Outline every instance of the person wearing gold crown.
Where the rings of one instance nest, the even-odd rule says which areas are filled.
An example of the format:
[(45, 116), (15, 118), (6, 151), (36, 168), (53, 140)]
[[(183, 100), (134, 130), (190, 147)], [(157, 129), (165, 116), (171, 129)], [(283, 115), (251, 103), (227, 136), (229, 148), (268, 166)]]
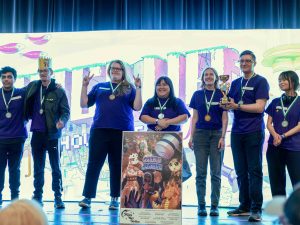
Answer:
[(90, 81), (94, 75), (88, 75), (83, 78), (80, 104), (82, 108), (90, 107), (96, 105), (95, 113), (90, 133), (89, 144), (89, 155), (85, 181), (83, 193), (84, 199), (78, 203), (80, 207), (87, 208), (91, 207), (91, 198), (95, 198), (99, 176), (106, 157), (108, 156), (108, 160), (110, 172), (110, 191), (111, 201), (109, 207), (112, 210), (117, 210), (119, 206), (118, 197), (120, 196), (121, 176), (122, 141), (122, 131), (134, 131), (134, 125), (133, 110), (137, 111), (141, 109), (142, 105), (141, 86), (141, 80), (138, 76), (134, 77), (134, 85), (129, 82), (124, 64), (121, 60), (112, 60), (109, 65), (107, 71), (110, 81), (96, 84), (88, 94), (87, 89)]
[(24, 104), (25, 90), (13, 87), (17, 77), (17, 73), (14, 68), (6, 66), (1, 69), (0, 73), (2, 84), (0, 102), (0, 207), (2, 204), (2, 192), (4, 187), (5, 173), (6, 166), (8, 166), (9, 174), (9, 185), (11, 192), (11, 199), (19, 199), (20, 175), (20, 165), (23, 153), (24, 142), (27, 137), (27, 131), (25, 126), (23, 108), (24, 110)]
[(65, 208), (64, 204), (61, 198), (62, 194), (62, 177), (60, 165), (60, 147), (59, 140), (63, 129), (70, 117), (70, 110), (68, 100), (65, 91), (56, 84), (55, 79), (51, 78), (53, 72), (51, 63), (52, 63), (51, 58), (40, 57), (38, 61), (39, 65), (38, 71), (40, 79), (29, 83), (26, 89), (26, 98), (25, 111), (26, 117), (32, 120), (31, 126), (32, 136), (31, 143), (34, 166), (34, 189), (33, 198), (42, 205), (43, 190), (44, 182), (44, 174), (46, 155), (47, 150), (52, 171), (52, 189), (54, 193), (55, 208)]

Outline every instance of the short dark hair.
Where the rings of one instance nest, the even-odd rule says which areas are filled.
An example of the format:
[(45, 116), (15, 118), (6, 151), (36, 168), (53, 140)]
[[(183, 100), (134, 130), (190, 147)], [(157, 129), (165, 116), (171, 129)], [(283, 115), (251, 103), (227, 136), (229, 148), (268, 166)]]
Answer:
[(299, 87), (299, 77), (297, 73), (293, 71), (289, 70), (290, 71), (285, 71), (280, 73), (279, 78), (280, 79), (284, 80), (288, 80), (289, 84), (289, 86), (293, 85), (293, 86), (294, 91), (297, 91)]
[(0, 75), (10, 72), (13, 74), (15, 81), (17, 77), (17, 73), (15, 69), (11, 67), (7, 66), (5, 67), (3, 67), (0, 71)]
[(250, 50), (246, 50), (240, 53), (240, 58), (245, 55), (251, 55), (253, 60), (256, 62), (256, 57), (254, 53)]

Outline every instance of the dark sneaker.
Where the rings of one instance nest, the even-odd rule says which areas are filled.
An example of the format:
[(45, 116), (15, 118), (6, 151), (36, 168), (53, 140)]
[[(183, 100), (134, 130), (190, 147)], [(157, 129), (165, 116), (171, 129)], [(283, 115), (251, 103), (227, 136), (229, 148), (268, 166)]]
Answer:
[(43, 206), (43, 201), (41, 197), (39, 197), (33, 196), (32, 199), (33, 200), (35, 201), (42, 206)]
[(119, 202), (116, 200), (111, 200), (109, 207), (110, 210), (118, 210), (119, 206)]
[(229, 211), (226, 213), (230, 216), (248, 216), (250, 215), (250, 211), (239, 209), (241, 208), (237, 208), (235, 209), (234, 209), (230, 211)]
[(64, 209), (65, 208), (65, 204), (64, 203), (60, 197), (56, 198), (55, 197), (54, 203), (54, 207), (57, 209)]
[(207, 213), (205, 205), (200, 205), (198, 208), (198, 213), (197, 211), (198, 216), (207, 216)]
[(79, 202), (79, 206), (83, 208), (90, 208), (91, 206), (91, 198), (84, 198), (83, 200)]
[(248, 219), (249, 222), (260, 222), (262, 220), (261, 215), (261, 213), (259, 212), (251, 212), (251, 213)]
[(217, 206), (211, 206), (210, 212), (210, 216), (219, 216), (219, 211)]

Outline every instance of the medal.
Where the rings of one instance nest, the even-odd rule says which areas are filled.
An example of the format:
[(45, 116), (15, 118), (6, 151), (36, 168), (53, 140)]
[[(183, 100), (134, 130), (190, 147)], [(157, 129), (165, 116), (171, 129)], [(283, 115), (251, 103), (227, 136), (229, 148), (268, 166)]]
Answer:
[(9, 112), (8, 111), (5, 115), (7, 119), (8, 117), (8, 119), (12, 117), (12, 114)]
[(112, 100), (114, 100), (116, 96), (114, 94), (110, 94), (112, 95), (109, 95), (109, 99)]
[(43, 109), (40, 109), (39, 112), (41, 116), (43, 113)]
[(164, 114), (162, 113), (161, 112), (158, 116), (158, 119), (163, 119), (164, 118)]
[(287, 120), (283, 120), (281, 124), (283, 128), (284, 127), (287, 127), (288, 125), (288, 121)]
[(241, 99), (238, 103), (238, 104), (243, 105), (244, 103)]
[(206, 114), (204, 118), (205, 120), (205, 121), (209, 122), (211, 120), (211, 116), (208, 114)]

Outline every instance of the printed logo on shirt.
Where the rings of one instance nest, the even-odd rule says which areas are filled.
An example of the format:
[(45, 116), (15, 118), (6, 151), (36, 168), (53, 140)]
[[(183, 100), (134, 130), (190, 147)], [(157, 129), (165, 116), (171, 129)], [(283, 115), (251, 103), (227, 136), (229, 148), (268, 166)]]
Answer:
[(244, 87), (241, 89), (246, 90), (254, 90), (254, 87)]
[[(219, 105), (219, 102), (211, 102), (211, 105)], [(209, 103), (208, 102), (208, 104), (209, 104)]]
[(54, 101), (54, 99), (50, 98), (45, 99), (48, 101)]
[(12, 97), (11, 100), (11, 101), (19, 99), (22, 99), (22, 96), (14, 96), (16, 97)]
[[(154, 107), (155, 110), (160, 110), (160, 107)], [(166, 108), (167, 107), (163, 107), (162, 110), (165, 110)]]
[(99, 87), (99, 89), (106, 90), (111, 90), (111, 88), (101, 87)]

